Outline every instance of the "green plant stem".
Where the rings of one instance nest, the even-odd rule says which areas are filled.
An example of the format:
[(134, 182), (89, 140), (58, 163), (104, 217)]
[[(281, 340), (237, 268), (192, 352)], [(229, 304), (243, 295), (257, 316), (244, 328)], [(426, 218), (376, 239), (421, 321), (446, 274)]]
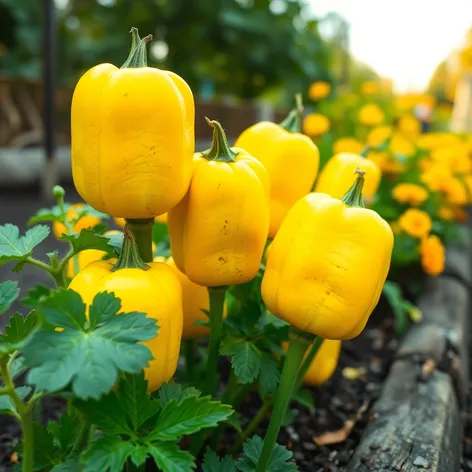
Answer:
[(217, 389), (219, 351), (222, 336), (224, 304), (227, 287), (208, 287), (210, 303), (210, 324), (209, 351), (204, 392), (214, 397)]
[(299, 369), (302, 363), (306, 352), (308, 348), (313, 341), (314, 335), (306, 333), (292, 327), (290, 330), (290, 342), (288, 351), (286, 356), (280, 384), (276, 394), (274, 407), (262, 450), (256, 467), (255, 472), (266, 472), (270, 461), (273, 448), (276, 442), (283, 419), (290, 400)]
[(152, 240), (152, 231), (154, 223), (154, 218), (148, 219), (126, 219), (126, 225), (133, 234), (137, 246), (141, 257), (145, 263), (151, 262), (153, 261)]
[(195, 375), (195, 355), (197, 340), (195, 339), (188, 339), (183, 341), (184, 354), (187, 373), (187, 379), (189, 383), (193, 383)]
[(309, 349), (305, 358), (301, 366), (296, 379), (293, 391), (295, 392), (299, 389), (308, 370), (316, 356), (324, 340), (324, 339), (320, 337), (316, 337), (313, 343)]
[(17, 393), (13, 382), (11, 378), (10, 370), (8, 364), (3, 360), (0, 365), (0, 375), (4, 383), (6, 389), (8, 389), (8, 394), (17, 411), (22, 428), (22, 472), (32, 472), (33, 468), (33, 462), (34, 458), (33, 453), (33, 425), (31, 419), (30, 410), (21, 399)]

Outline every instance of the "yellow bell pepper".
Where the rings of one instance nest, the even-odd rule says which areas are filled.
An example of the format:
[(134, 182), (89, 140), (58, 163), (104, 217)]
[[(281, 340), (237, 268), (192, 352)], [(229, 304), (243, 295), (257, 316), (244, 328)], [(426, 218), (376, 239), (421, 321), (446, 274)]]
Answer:
[(317, 147), (310, 138), (300, 133), (299, 110), (292, 110), (286, 121), (281, 124), (266, 122), (261, 122), (254, 125), (245, 130), (236, 141), (235, 146), (244, 149), (262, 163), (268, 172), (270, 183), (270, 221), (269, 238), (274, 238), (282, 222), (289, 210), (299, 199), (307, 194), (312, 190), (319, 169), (319, 152)]
[(357, 168), (366, 171), (363, 195), (367, 201), (372, 200), (379, 186), (381, 178), (381, 170), (375, 162), (365, 158), (360, 155), (351, 153), (341, 153), (332, 157), (321, 171), (314, 192), (327, 194), (335, 198), (341, 198), (352, 183), (353, 176)]
[[(190, 181), (194, 148), (194, 104), (192, 92), (183, 79), (171, 72), (148, 67), (146, 63), (146, 44), (153, 36), (148, 36), (139, 41), (122, 68), (106, 63), (95, 66), (82, 76), (74, 91), (71, 111), (72, 171), (75, 187), (83, 199), (93, 207), (112, 216), (136, 219), (147, 219), (164, 213), (174, 206), (184, 197)], [(133, 35), (138, 38), (136, 29), (132, 29)]]
[(260, 162), (242, 149), (229, 147), (221, 125), (217, 121), (207, 121), (214, 128), (212, 149), (194, 155), (194, 170), (189, 190), (185, 198), (168, 213), (168, 223), (172, 255), (176, 265), (193, 282), (206, 287), (217, 287), (244, 283), (255, 277), (258, 271), (268, 233), (269, 223), (269, 185), (266, 171)]
[(341, 200), (319, 193), (311, 193), (297, 202), (288, 214), (271, 246), (267, 259), (261, 290), (264, 301), (271, 312), (300, 330), (323, 338), (340, 340), (354, 338), (362, 331), (378, 301), (389, 270), (393, 243), (393, 234), (389, 225), (376, 212), (364, 208), (362, 199), (363, 171), (357, 169), (358, 176), (354, 184)]
[[(74, 233), (80, 233), (80, 230), (90, 228), (99, 224), (101, 220), (95, 216), (85, 216), (78, 220), (73, 229)], [(83, 205), (82, 203), (77, 203), (70, 206), (66, 216), (67, 220), (70, 221), (77, 217)], [(67, 230), (64, 224), (54, 220), (52, 229), (54, 234), (56, 238), (60, 238), (63, 234), (67, 234)]]
[(341, 340), (335, 340), (325, 339), (312, 363), (310, 365), (303, 379), (303, 383), (310, 386), (317, 386), (326, 383), (332, 376), (336, 369), (338, 363), (341, 347)]
[[(86, 305), (90, 306), (96, 294), (104, 291), (113, 292), (121, 301), (121, 311), (126, 312), (137, 311), (146, 313), (148, 317), (156, 319), (159, 329), (156, 337), (148, 341), (143, 342), (151, 351), (154, 358), (145, 370), (145, 375), (148, 382), (150, 391), (155, 391), (166, 381), (170, 380), (176, 371), (179, 356), (183, 322), (182, 305), (182, 291), (180, 283), (173, 269), (164, 263), (152, 262), (145, 265), (139, 257), (137, 247), (130, 245), (125, 235), (122, 253), (118, 262), (114, 259), (106, 260), (99, 260), (91, 263), (76, 275), (68, 287), (79, 293)], [(134, 260), (140, 262), (133, 266), (128, 263), (131, 253)], [(116, 264), (124, 261), (124, 268), (117, 268)]]

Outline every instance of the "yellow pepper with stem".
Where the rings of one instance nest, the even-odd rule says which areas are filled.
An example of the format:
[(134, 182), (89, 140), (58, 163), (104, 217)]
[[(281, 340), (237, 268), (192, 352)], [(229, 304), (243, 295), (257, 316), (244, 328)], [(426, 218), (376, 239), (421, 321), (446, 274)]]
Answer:
[(72, 171), (75, 187), (83, 199), (94, 208), (113, 216), (134, 219), (148, 219), (164, 213), (174, 206), (184, 197), (190, 181), (194, 148), (194, 104), (192, 92), (183, 79), (171, 72), (147, 67), (146, 56), (146, 44), (153, 36), (139, 37), (134, 27), (132, 31), (134, 45), (127, 60), (121, 69), (106, 63), (95, 66), (83, 75), (75, 88), (71, 108)]
[(381, 170), (375, 162), (364, 157), (360, 154), (348, 153), (341, 153), (332, 157), (326, 164), (319, 176), (315, 189), (316, 193), (324, 193), (336, 198), (341, 198), (352, 183), (352, 176), (358, 168), (366, 172), (363, 195), (367, 201), (371, 201), (375, 195), (379, 186), (381, 178)]
[(301, 103), (298, 103), (298, 108), (291, 111), (287, 118), (280, 124), (268, 122), (260, 122), (250, 127), (243, 132), (236, 141), (235, 146), (242, 148), (255, 157), (262, 163), (268, 172), (270, 183), (270, 221), (269, 238), (274, 238), (284, 218), (295, 202), (311, 191), (317, 175), (319, 166), (319, 152), (317, 147), (311, 139), (301, 133)]
[(267, 259), (261, 290), (264, 301), (271, 312), (300, 330), (323, 338), (340, 340), (354, 338), (363, 330), (378, 301), (389, 270), (393, 243), (393, 234), (389, 225), (376, 212), (363, 208), (362, 189), (364, 181), (364, 172), (358, 168), (356, 181), (341, 200), (319, 193), (312, 193), (301, 199), (289, 212), (271, 246)]
[(269, 229), (269, 185), (266, 171), (261, 163), (242, 149), (229, 147), (223, 129), (217, 121), (206, 120), (213, 129), (213, 144), (210, 150), (194, 154), (194, 170), (190, 186), (186, 197), (168, 213), (168, 223), (172, 256), (176, 265), (193, 282), (206, 287), (219, 287), (248, 282), (257, 275), (262, 257)]
[(182, 305), (182, 289), (178, 278), (173, 269), (164, 263), (154, 262), (145, 265), (140, 256), (131, 232), (126, 228), (123, 246), (119, 259), (99, 260), (91, 263), (76, 275), (68, 287), (79, 293), (86, 305), (90, 306), (96, 294), (104, 291), (113, 292), (121, 301), (122, 312), (140, 311), (146, 313), (148, 317), (156, 319), (159, 329), (156, 337), (143, 343), (151, 350), (154, 358), (145, 370), (145, 375), (148, 382), (150, 391), (155, 391), (166, 381), (171, 379), (176, 370), (179, 356), (183, 322)]

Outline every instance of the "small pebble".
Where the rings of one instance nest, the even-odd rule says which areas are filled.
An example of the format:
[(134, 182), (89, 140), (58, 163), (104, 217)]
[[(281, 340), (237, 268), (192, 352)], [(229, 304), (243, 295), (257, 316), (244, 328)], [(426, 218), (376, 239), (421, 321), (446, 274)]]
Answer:
[(303, 442), (302, 445), (304, 449), (308, 451), (312, 451), (316, 449), (316, 445), (310, 442)]
[(430, 467), (429, 463), (425, 458), (421, 456), (418, 456), (414, 459), (413, 464), (414, 466), (421, 467), (426, 469)]

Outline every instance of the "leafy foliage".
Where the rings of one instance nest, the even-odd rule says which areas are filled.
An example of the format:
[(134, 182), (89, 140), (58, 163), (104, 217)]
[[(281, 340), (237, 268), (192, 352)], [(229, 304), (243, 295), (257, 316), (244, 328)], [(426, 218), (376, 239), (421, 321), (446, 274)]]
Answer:
[(18, 297), (19, 293), (18, 283), (15, 281), (7, 281), (0, 283), (0, 315), (4, 314)]
[(63, 234), (60, 239), (65, 240), (70, 242), (75, 254), (84, 250), (93, 249), (102, 250), (110, 254), (113, 254), (113, 249), (109, 243), (109, 238), (95, 233), (93, 229), (82, 229), (78, 236), (77, 234), (69, 235)]
[(215, 452), (208, 448), (204, 455), (204, 461), (202, 467), (203, 472), (235, 472), (236, 470), (234, 461), (231, 456), (226, 456), (221, 459), (217, 456)]
[[(40, 303), (40, 312), (46, 325), (31, 336), (25, 344), (24, 355), (26, 365), (31, 369), (28, 375), (28, 382), (50, 393), (63, 389), (70, 385), (77, 398), (98, 398), (112, 388), (118, 378), (119, 371), (130, 372), (137, 372), (146, 365), (152, 356), (148, 348), (139, 343), (155, 336), (157, 328), (155, 320), (150, 319), (141, 313), (117, 313), (120, 307), (113, 294), (97, 294), (90, 309), (92, 316), (90, 326), (86, 324), (85, 305), (77, 293), (70, 290), (58, 290)], [(51, 330), (50, 326), (64, 328), (63, 332)]]
[(400, 285), (392, 281), (386, 281), (383, 288), (382, 293), (385, 297), (393, 310), (394, 315), (395, 329), (397, 333), (401, 334), (405, 332), (408, 326), (409, 313), (413, 306), (414, 305), (403, 297)]

